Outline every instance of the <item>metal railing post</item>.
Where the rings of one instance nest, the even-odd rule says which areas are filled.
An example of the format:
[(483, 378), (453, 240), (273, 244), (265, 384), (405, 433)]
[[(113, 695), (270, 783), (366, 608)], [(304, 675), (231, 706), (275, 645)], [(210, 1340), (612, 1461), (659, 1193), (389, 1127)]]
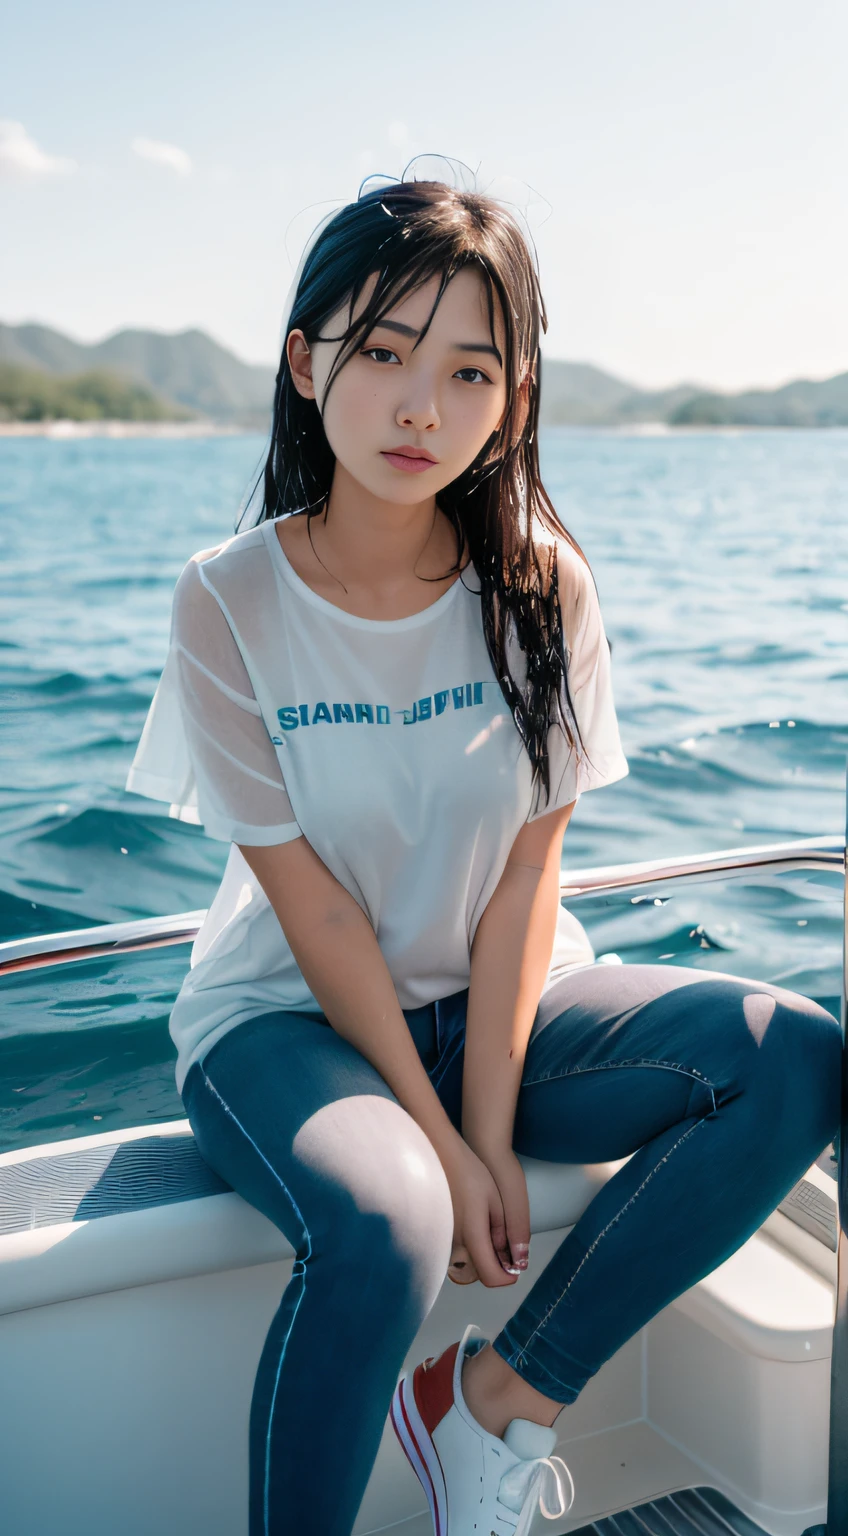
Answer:
[[(827, 1536), (848, 1536), (848, 1042), (848, 904), (848, 849), (846, 849), (846, 876), (843, 933), (843, 967), (841, 1021), (843, 1034), (841, 1111), (838, 1144), (838, 1231), (836, 1303), (832, 1347), (828, 1486)], [(846, 775), (846, 838), (848, 842), (848, 775)]]

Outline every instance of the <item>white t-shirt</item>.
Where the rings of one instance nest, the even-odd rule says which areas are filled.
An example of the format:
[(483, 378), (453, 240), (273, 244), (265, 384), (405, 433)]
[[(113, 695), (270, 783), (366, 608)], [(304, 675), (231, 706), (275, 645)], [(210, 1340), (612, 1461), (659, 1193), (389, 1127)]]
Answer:
[[(611, 691), (609, 654), (592, 574), (564, 540), (559, 545), (559, 583), (571, 694), (587, 757), (579, 760), (556, 723), (550, 732), (551, 797), (531, 793), (531, 764), (497, 682), (485, 643), (473, 566), (429, 607), (405, 619), (373, 620), (350, 615), (311, 590), (284, 556), (273, 521), (266, 521), (189, 560), (175, 587), (169, 652), (127, 781), (127, 790), (170, 802), (172, 815), (203, 824), (209, 835), (232, 843), (225, 873), (192, 948), (191, 965), (170, 1016), (180, 1090), (190, 1065), (238, 1022), (271, 1009), (321, 1012), (298, 969), (278, 919), (237, 846), (280, 844), (302, 834), (371, 920), (403, 1009), (450, 995), (468, 985), (473, 935), (523, 823), (627, 774)], [(595, 959), (588, 938), (576, 919), (562, 908), (548, 981)], [(514, 642), (510, 655), (514, 676), (524, 656)]]

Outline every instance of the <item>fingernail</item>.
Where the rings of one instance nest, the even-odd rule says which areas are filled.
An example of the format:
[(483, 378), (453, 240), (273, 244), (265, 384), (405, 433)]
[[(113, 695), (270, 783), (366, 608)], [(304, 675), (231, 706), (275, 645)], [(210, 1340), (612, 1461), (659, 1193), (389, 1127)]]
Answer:
[(504, 1264), (503, 1267), (506, 1272), (513, 1275), (517, 1275), (520, 1273), (520, 1269), (517, 1267)]

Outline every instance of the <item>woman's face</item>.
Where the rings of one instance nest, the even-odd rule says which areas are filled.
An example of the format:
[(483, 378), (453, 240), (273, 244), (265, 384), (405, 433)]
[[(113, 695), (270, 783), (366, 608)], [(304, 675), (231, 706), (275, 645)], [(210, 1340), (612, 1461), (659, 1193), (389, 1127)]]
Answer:
[[(483, 278), (467, 267), (450, 280), (422, 342), (415, 344), (432, 310), (440, 282), (435, 276), (396, 306), (376, 325), (334, 379), (322, 413), (326, 436), (337, 461), (360, 484), (381, 500), (413, 505), (433, 496), (467, 468), (502, 421), (507, 404), (503, 315), (495, 297), (495, 345), (493, 349)], [(301, 331), (291, 331), (286, 345), (295, 384), (301, 394), (321, 401), (340, 343), (320, 339), (309, 348)], [(346, 305), (326, 324), (325, 334), (337, 337), (348, 323)], [(364, 309), (377, 278), (371, 276), (353, 314)]]

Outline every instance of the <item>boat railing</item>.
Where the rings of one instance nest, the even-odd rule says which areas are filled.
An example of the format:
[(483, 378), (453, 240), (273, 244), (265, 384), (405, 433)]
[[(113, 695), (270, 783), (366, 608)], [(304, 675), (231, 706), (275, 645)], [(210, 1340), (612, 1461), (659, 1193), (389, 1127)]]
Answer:
[[(561, 881), (561, 897), (571, 903), (580, 899), (659, 886), (748, 877), (759, 874), (771, 875), (806, 869), (832, 871), (843, 875), (846, 870), (846, 837), (837, 834), (801, 840), (707, 852), (683, 856), (565, 871)], [(203, 909), (174, 915), (131, 920), (24, 938), (0, 944), (0, 976), (41, 967), (147, 950), (194, 941), (207, 913)]]

